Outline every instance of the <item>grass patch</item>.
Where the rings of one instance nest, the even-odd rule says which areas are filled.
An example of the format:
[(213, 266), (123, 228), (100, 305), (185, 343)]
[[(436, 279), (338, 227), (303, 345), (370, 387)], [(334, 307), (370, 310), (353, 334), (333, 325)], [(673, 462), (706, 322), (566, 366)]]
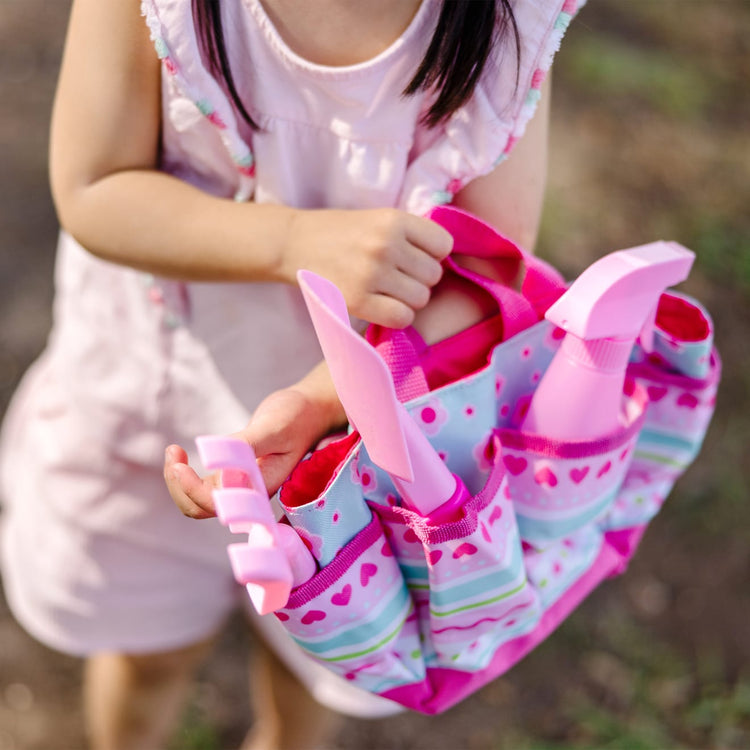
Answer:
[(706, 71), (666, 52), (649, 50), (628, 45), (602, 32), (594, 36), (580, 37), (566, 50), (564, 67), (571, 84), (593, 97), (605, 96), (610, 100), (625, 96), (625, 103), (646, 104), (656, 110), (669, 116), (696, 119), (707, 114), (711, 104), (712, 81)]
[(750, 683), (742, 681), (733, 687), (712, 685), (702, 691), (701, 696), (686, 710), (685, 721), (687, 726), (702, 733), (711, 747), (747, 747), (750, 740)]
[(578, 732), (583, 736), (575, 743), (578, 748), (596, 748), (600, 750), (663, 750), (668, 747), (673, 748), (680, 747), (670, 735), (669, 731), (652, 716), (642, 712), (629, 715), (619, 715), (602, 707), (589, 703), (578, 706), (573, 712), (573, 716), (578, 726)]
[(169, 746), (169, 750), (223, 750), (219, 733), (213, 724), (204, 716), (202, 711), (192, 704), (186, 711), (179, 728)]
[(693, 219), (690, 231), (692, 245), (698, 254), (702, 270), (716, 280), (724, 284), (737, 287), (745, 294), (750, 294), (750, 230), (744, 230), (733, 221), (723, 216), (698, 213)]

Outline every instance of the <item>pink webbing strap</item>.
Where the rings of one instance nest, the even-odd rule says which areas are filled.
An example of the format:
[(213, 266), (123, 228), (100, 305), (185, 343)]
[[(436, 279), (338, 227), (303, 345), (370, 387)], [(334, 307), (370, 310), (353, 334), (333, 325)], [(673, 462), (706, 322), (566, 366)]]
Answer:
[(425, 373), (420, 361), (420, 356), (427, 348), (423, 339), (413, 327), (401, 330), (372, 325), (366, 330), (366, 338), (376, 349), (391, 371), (397, 395), (400, 401), (404, 402), (425, 394), (430, 390)]
[[(522, 272), (521, 296), (529, 302), (540, 319), (546, 310), (566, 289), (566, 283), (561, 274), (548, 263), (525, 251), (508, 238), (496, 231), (493, 227), (477, 217), (456, 207), (445, 205), (434, 208), (425, 215), (450, 232), (454, 239), (453, 254), (461, 254), (474, 257), (491, 259), (497, 262), (497, 268), (508, 285)], [(492, 289), (484, 287), (494, 296)], [(487, 279), (495, 285), (494, 281)]]
[(484, 290), (494, 299), (498, 306), (500, 316), (503, 323), (503, 339), (508, 339), (539, 321), (539, 315), (531, 302), (521, 293), (494, 280), (461, 266), (452, 258), (448, 258), (445, 263), (455, 274), (472, 282)]
[(522, 285), (522, 293), (531, 303), (541, 320), (549, 307), (565, 292), (567, 287), (564, 279), (560, 273), (549, 264), (533, 255), (525, 254), (526, 271)]
[[(445, 228), (454, 238), (453, 253), (494, 260), (500, 276), (508, 285), (499, 282), (463, 267), (450, 258), (446, 260), (446, 265), (456, 274), (475, 284), (491, 296), (497, 303), (503, 331), (503, 340), (510, 338), (540, 320), (549, 306), (566, 290), (564, 279), (553, 267), (523, 250), (488, 224), (469, 213), (451, 206), (440, 206), (431, 210), (426, 216)], [(413, 327), (400, 331), (371, 325), (367, 331), (367, 340), (375, 346), (393, 374), (397, 395), (402, 402), (430, 392), (421, 359), (428, 347)], [(520, 273), (524, 273), (520, 292), (508, 286), (518, 278)], [(469, 339), (458, 340), (463, 334), (457, 334), (456, 345), (465, 345)]]

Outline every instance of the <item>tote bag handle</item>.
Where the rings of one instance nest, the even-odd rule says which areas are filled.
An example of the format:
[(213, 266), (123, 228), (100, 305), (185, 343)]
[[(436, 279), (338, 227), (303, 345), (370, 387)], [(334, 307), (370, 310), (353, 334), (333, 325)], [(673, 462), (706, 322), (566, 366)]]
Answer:
[[(493, 260), (504, 283), (463, 267), (452, 258), (446, 259), (445, 264), (455, 274), (475, 284), (491, 296), (498, 306), (505, 340), (540, 321), (549, 306), (566, 290), (565, 281), (558, 271), (544, 261), (524, 251), (511, 240), (477, 217), (463, 210), (450, 206), (440, 206), (431, 210), (426, 216), (445, 228), (454, 238), (453, 253)], [(427, 346), (413, 327), (401, 330), (370, 326), (367, 331), (367, 338), (378, 350), (392, 372), (398, 396), (404, 402), (430, 391), (427, 380), (420, 363), (419, 354)], [(509, 285), (522, 276), (518, 291)]]
[[(498, 302), (508, 338), (542, 318), (549, 306), (566, 290), (566, 284), (561, 274), (549, 264), (524, 250), (481, 219), (461, 209), (450, 206), (438, 206), (425, 215), (444, 228), (453, 236), (454, 242), (452, 253), (493, 260), (507, 283), (502, 284), (494, 280), (462, 268), (452, 258), (448, 260), (448, 266), (457, 273), (474, 282), (487, 291)], [(519, 292), (507, 285), (522, 274)]]

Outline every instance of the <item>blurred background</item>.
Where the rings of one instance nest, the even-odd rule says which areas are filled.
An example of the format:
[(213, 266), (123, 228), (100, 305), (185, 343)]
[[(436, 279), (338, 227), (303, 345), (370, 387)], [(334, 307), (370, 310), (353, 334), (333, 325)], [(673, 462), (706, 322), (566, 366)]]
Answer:
[[(701, 299), (713, 314), (725, 369), (716, 414), (699, 459), (682, 479), (647, 534), (627, 574), (602, 586), (557, 632), (510, 673), (441, 717), (404, 716), (380, 722), (346, 722), (337, 747), (367, 750), (575, 748), (750, 748), (750, 356), (750, 2), (739, 0), (591, 0), (570, 28), (555, 64), (550, 180), (539, 252), (572, 277), (603, 253), (661, 238), (674, 239), (696, 251), (698, 258), (685, 290)], [(0, 0), (0, 357), (0, 414), (26, 367), (41, 350), (49, 329), (53, 258), (57, 227), (47, 184), (47, 143), (50, 109), (68, 11), (68, 0)], [(84, 746), (79, 703), (80, 665), (35, 643), (14, 622), (0, 593), (0, 750), (75, 750)], [(174, 745), (175, 750), (215, 750), (237, 746), (249, 722), (244, 656), (248, 650), (241, 623), (233, 621), (202, 672)]]

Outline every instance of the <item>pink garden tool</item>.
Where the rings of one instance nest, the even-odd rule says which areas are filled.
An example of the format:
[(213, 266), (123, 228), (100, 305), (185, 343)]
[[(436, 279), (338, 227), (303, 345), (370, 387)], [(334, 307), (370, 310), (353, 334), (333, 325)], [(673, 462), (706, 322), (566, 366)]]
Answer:
[(228, 551), (234, 575), (237, 581), (245, 586), (256, 610), (262, 615), (278, 610), (286, 605), (292, 589), (309, 579), (316, 571), (315, 561), (296, 532), (287, 524), (277, 522), (272, 513), (268, 495), (252, 449), (246, 442), (228, 437), (206, 436), (195, 439), (203, 465), (209, 470), (222, 470), (222, 481), (227, 471), (238, 470), (245, 474), (250, 486), (223, 486), (212, 491), (219, 520), (234, 533), (248, 533), (248, 542), (229, 545)]
[(429, 516), (433, 520), (447, 520), (469, 495), (462, 482), (452, 474), (398, 399), (390, 371), (375, 349), (352, 329), (343, 296), (335, 285), (311, 271), (298, 271), (297, 277), (337, 392), (350, 423), (358, 431), (372, 461), (388, 473), (408, 506), (423, 516)]

